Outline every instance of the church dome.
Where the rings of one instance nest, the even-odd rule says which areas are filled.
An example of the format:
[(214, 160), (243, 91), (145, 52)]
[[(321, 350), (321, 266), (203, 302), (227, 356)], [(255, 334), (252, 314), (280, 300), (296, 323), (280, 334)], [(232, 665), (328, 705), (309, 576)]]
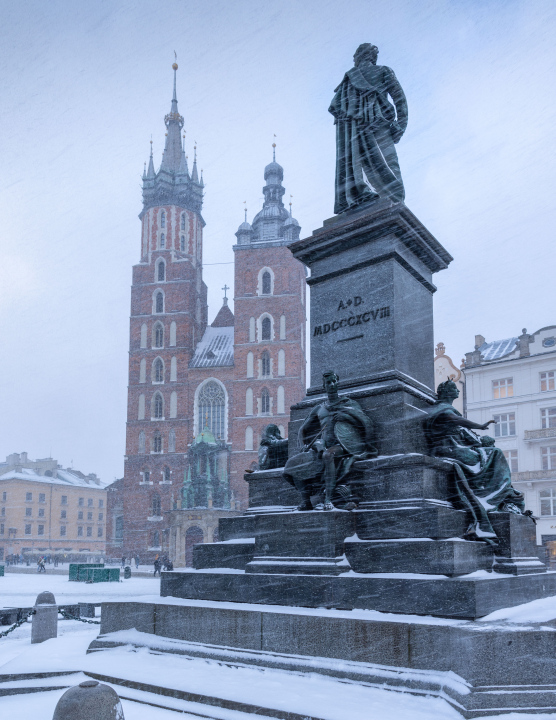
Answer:
[(250, 224), (246, 221), (245, 221), (238, 227), (238, 232), (251, 232), (252, 228)]
[(196, 445), (202, 443), (210, 444), (215, 445), (217, 444), (216, 440), (209, 428), (205, 426), (204, 430), (196, 436), (194, 443)]
[(280, 182), (283, 180), (283, 170), (282, 166), (277, 163), (278, 162), (273, 161), (265, 167), (264, 174), (264, 179), (266, 180), (272, 175), (277, 176)]
[(284, 224), (285, 227), (292, 226), (300, 227), (298, 221), (294, 218), (292, 216), (288, 216), (288, 217)]

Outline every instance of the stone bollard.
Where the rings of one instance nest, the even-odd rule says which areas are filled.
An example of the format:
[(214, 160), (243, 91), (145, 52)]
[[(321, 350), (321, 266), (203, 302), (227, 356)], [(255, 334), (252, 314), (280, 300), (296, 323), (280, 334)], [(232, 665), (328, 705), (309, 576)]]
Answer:
[(67, 690), (59, 700), (54, 711), (53, 720), (124, 720), (124, 714), (118, 694), (110, 687), (95, 680), (87, 680)]
[(130, 579), (131, 577), (131, 567), (129, 566), (125, 566), (124, 571), (124, 579)]
[(32, 625), (31, 644), (39, 643), (49, 639), (57, 637), (58, 614), (58, 610), (54, 596), (51, 592), (46, 591), (39, 594), (34, 607), (35, 613), (32, 617)]

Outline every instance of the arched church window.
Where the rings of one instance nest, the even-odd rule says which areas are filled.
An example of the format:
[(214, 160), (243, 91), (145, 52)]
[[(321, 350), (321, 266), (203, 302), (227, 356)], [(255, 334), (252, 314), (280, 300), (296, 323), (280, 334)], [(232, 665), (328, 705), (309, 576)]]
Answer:
[(165, 265), (164, 261), (160, 260), (158, 264), (157, 269), (157, 281), (161, 282), (165, 280)]
[(174, 430), (172, 429), (169, 434), (168, 445), (168, 452), (172, 453), (176, 451), (176, 434)]
[(164, 382), (164, 366), (163, 362), (161, 358), (157, 358), (154, 363), (153, 370), (153, 382), (161, 383)]
[(158, 531), (154, 531), (151, 535), (151, 547), (154, 548), (160, 548), (160, 536)]
[(164, 297), (162, 292), (158, 292), (156, 295), (155, 302), (155, 312), (158, 313), (163, 313), (164, 311)]
[(185, 215), (183, 212), (181, 215), (180, 223), (180, 227), (181, 231), (185, 231)]
[(165, 247), (165, 234), (163, 233), (161, 233), (160, 238), (160, 249), (164, 249)]
[(261, 340), (271, 340), (271, 321), (269, 317), (265, 317), (262, 321), (261, 326)]
[(270, 398), (269, 391), (264, 387), (261, 394), (261, 414), (270, 414)]
[(224, 439), (225, 435), (225, 405), (226, 403), (225, 392), (221, 385), (214, 381), (209, 381), (203, 385), (199, 393), (198, 400), (198, 422), (199, 432), (207, 426), (216, 439)]
[(161, 214), (161, 228), (165, 228), (166, 226), (166, 215), (165, 211), (162, 211)]
[(171, 478), (171, 472), (169, 467), (167, 466), (165, 466), (163, 472), (163, 480), (166, 482), (170, 482)]
[[(164, 405), (162, 396), (160, 393), (156, 393), (153, 400), (153, 418), (158, 419), (162, 419), (164, 415)], [(155, 450), (155, 452), (160, 452), (160, 450)]]
[(162, 453), (162, 438), (161, 434), (157, 432), (154, 436), (153, 439), (153, 452), (156, 453)]
[(140, 455), (145, 453), (145, 435), (144, 431), (141, 431), (139, 435), (138, 447), (138, 451)]
[(262, 276), (262, 294), (267, 295), (271, 295), (271, 276), (269, 271), (265, 271)]
[(164, 344), (164, 326), (160, 323), (155, 324), (154, 341), (154, 347), (158, 348), (162, 348)]
[(161, 516), (161, 502), (160, 497), (158, 493), (154, 493), (151, 498), (151, 516)]
[(182, 235), (180, 237), (180, 250), (183, 252), (187, 251), (186, 250), (186, 246), (185, 237), (186, 236)]
[(271, 365), (270, 356), (268, 352), (264, 351), (262, 355), (261, 362), (261, 373), (263, 377), (269, 377), (271, 373)]

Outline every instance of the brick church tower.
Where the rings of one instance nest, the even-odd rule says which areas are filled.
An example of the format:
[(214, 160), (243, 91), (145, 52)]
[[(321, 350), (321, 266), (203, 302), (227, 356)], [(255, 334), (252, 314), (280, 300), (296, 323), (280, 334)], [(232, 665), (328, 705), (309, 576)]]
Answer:
[(300, 228), (298, 221), (284, 207), (283, 168), (276, 162), (274, 149), (272, 162), (264, 168), (263, 209), (256, 215), (251, 226), (245, 219), (236, 233), (234, 307), (235, 323), (234, 366), (234, 409), (232, 444), (232, 484), (244, 508), (247, 500), (247, 485), (243, 479), (244, 473), (257, 458), (257, 452), (263, 429), (270, 424), (278, 425), (284, 438), (287, 434), (290, 406), (305, 397), (305, 358), (306, 298), (305, 267), (291, 255), (287, 245), (299, 238)]
[(187, 446), (193, 436), (191, 399), (188, 392), (188, 366), (197, 343), (202, 337), (207, 325), (207, 288), (202, 278), (202, 235), (204, 223), (201, 213), (204, 180), (198, 178), (196, 157), (190, 175), (181, 134), (185, 119), (179, 114), (176, 93), (176, 64), (174, 64), (174, 86), (170, 112), (164, 119), (166, 130), (165, 146), (159, 171), (154, 170), (152, 144), (148, 168), (143, 175), (143, 207), (140, 217), (142, 229), (140, 262), (133, 267), (131, 303), (126, 451), (123, 486), (123, 529), (115, 529), (127, 554), (138, 552), (144, 560), (146, 549), (153, 555), (167, 545), (166, 513), (176, 506), (185, 472)]

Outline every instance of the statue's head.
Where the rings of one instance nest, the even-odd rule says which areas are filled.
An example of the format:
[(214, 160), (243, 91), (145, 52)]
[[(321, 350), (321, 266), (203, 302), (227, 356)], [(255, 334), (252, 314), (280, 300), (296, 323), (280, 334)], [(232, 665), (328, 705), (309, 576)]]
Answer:
[(376, 64), (379, 51), (377, 47), (370, 43), (362, 43), (357, 49), (354, 55), (354, 63), (356, 67), (363, 61), (368, 61), (372, 63), (372, 64)]
[(330, 371), (323, 373), (323, 385), (326, 392), (333, 392), (337, 391), (338, 384), (339, 380), (339, 376), (333, 371)]
[(274, 424), (270, 424), (264, 429), (263, 437), (269, 438), (273, 438), (282, 439), (281, 433), (279, 427)]
[(459, 390), (456, 385), (452, 380), (448, 380), (439, 384), (437, 390), (437, 394), (439, 402), (440, 401), (452, 400), (459, 397)]

